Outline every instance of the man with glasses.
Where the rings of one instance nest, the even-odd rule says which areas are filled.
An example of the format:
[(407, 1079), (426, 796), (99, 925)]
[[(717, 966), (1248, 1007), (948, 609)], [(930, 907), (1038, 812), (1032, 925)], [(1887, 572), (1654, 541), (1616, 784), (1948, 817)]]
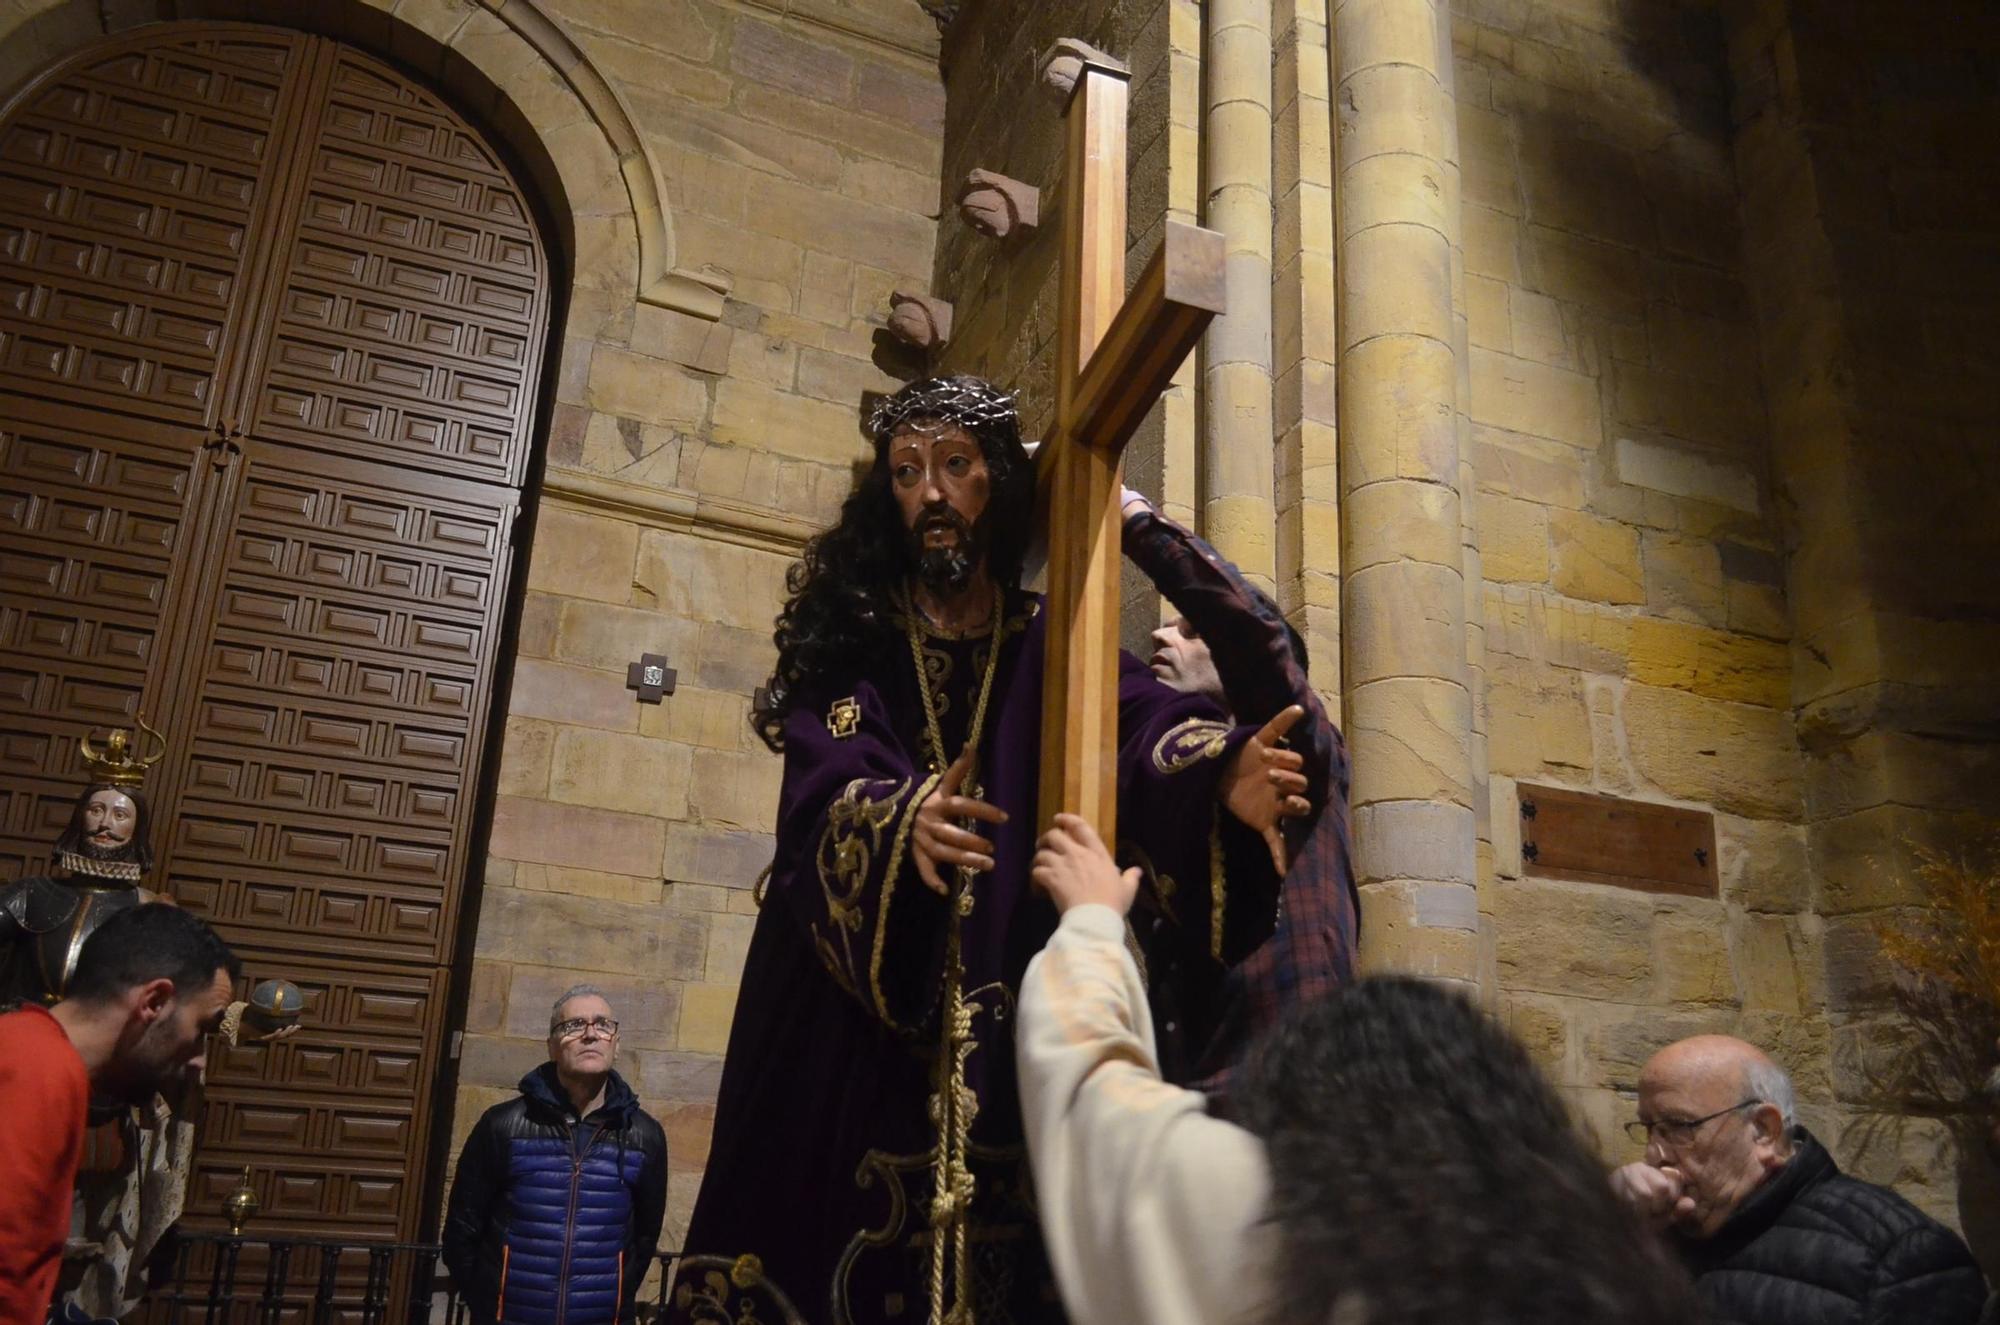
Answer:
[(667, 1156), (665, 1132), (614, 1068), (619, 1026), (601, 990), (579, 984), (562, 993), (550, 1011), (549, 1060), (521, 1079), (518, 1097), (487, 1110), (473, 1129), (459, 1157), (443, 1235), (443, 1256), (476, 1323), (517, 1321), (523, 1325), (616, 1325), (633, 1320), (635, 1295), (654, 1255), (665, 1211)]
[(1632, 1136), (1646, 1145), (1645, 1159), (1614, 1171), (1612, 1190), (1647, 1223), (1671, 1239), (1692, 1276), (1711, 1321), (1746, 1325), (1973, 1325), (1986, 1297), (1980, 1273), (1961, 1238), (1890, 1190), (1843, 1175), (1822, 1145), (1795, 1120), (1794, 1092), (1784, 1072), (1754, 1045), (1711, 1034), (1677, 1042), (1656, 1053), (1642, 1069)]

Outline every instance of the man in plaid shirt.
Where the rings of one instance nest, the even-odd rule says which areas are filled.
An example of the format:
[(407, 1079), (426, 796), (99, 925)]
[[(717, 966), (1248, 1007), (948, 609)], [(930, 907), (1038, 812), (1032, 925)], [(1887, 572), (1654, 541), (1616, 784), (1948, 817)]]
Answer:
[(1226, 1113), (1229, 1086), (1247, 1047), (1286, 1012), (1350, 982), (1359, 921), (1349, 833), (1349, 765), (1343, 738), (1309, 682), (1304, 643), (1271, 602), (1201, 538), (1157, 514), (1143, 496), (1126, 489), (1124, 497), (1123, 551), (1181, 613), (1177, 620), (1155, 631), (1152, 670), (1172, 688), (1209, 693), (1240, 724), (1263, 724), (1295, 705), (1303, 713), (1287, 734), (1290, 748), (1303, 756), (1309, 812), (1284, 820), (1285, 858), (1274, 923), (1267, 934), (1241, 955), (1216, 951), (1228, 968), (1220, 975), (1218, 1011), (1195, 1045), (1188, 1078)]

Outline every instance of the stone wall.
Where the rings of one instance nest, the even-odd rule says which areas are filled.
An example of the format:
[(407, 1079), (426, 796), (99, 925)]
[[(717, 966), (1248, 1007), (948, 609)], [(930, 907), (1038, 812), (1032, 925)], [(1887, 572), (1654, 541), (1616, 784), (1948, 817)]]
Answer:
[[(1483, 571), (1493, 870), (1481, 883), (1489, 986), (1614, 1160), (1632, 1157), (1619, 1125), (1632, 1115), (1637, 1068), (1655, 1047), (1698, 1030), (1729, 1030), (1766, 1046), (1795, 1073), (1812, 1120), (1830, 1103), (1816, 969), (1819, 937), (1803, 840), (1800, 765), (1791, 713), (1789, 623), (1753, 310), (1745, 287), (1721, 28), (1701, 7), (1627, 0), (1458, 0), (1454, 5), (1468, 343), (1468, 455), (1477, 479), (1474, 522)], [(1526, 877), (1520, 850), (1518, 790), (1522, 783), (1559, 784), (1713, 811), (1723, 880), (1719, 900), (1698, 900)]]
[(1797, 632), (1793, 658), (1815, 909), (1823, 918), (1833, 1094), (1845, 1114), (1840, 1151), (1865, 1176), (1896, 1183), (1936, 1214), (1963, 1224), (1981, 1251), (2000, 1251), (1992, 1171), (1981, 1144), (1967, 1149), (1932, 1109), (1915, 1116), (1894, 1067), (1911, 1062), (1909, 1028), (1894, 1012), (1873, 934), (1889, 908), (1912, 898), (1919, 849), (1955, 849), (2000, 827), (2000, 584), (1990, 570), (2000, 552), (1994, 517), (2000, 455), (1990, 440), (2000, 422), (1990, 330), (2000, 312), (2000, 200), (1984, 148), (2000, 124), (1990, 76), (2000, 55), (2000, 24), (1988, 6), (1948, 2), (1890, 15), (1863, 4), (1744, 0), (1726, 6), (1749, 255), (1771, 398), (1777, 477), (1790, 511), (1790, 592)]
[[(621, 1066), (669, 1132), (673, 1168), (666, 1242), (677, 1245), (704, 1166), (723, 1051), (755, 910), (750, 888), (769, 860), (781, 765), (751, 735), (746, 709), (771, 665), (770, 628), (799, 539), (831, 518), (868, 446), (858, 426), (862, 392), (892, 389), (915, 369), (881, 333), (891, 287), (927, 283), (932, 264), (943, 107), (933, 22), (913, 3), (786, 5), (787, 13), (705, 0), (546, 0), (545, 7), (615, 86), (659, 163), (681, 266), (722, 268), (732, 285), (720, 322), (633, 300), (628, 251), (614, 231), (580, 239), (548, 451), (549, 478), (535, 521), (465, 1021), (454, 1140), (541, 1057), (550, 1001), (573, 980), (605, 986), (623, 1022)], [(678, 689), (659, 706), (641, 705), (625, 686), (625, 666), (650, 650), (678, 669)]]

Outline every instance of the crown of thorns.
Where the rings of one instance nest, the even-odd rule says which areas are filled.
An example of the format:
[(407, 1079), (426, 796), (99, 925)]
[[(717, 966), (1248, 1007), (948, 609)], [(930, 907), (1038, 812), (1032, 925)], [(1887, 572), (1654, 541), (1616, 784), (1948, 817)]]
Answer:
[(1010, 424), (1018, 425), (1015, 395), (974, 376), (929, 379), (906, 386), (877, 406), (870, 419), (870, 433), (882, 442), (904, 428), (931, 436), (954, 424), (972, 431)]

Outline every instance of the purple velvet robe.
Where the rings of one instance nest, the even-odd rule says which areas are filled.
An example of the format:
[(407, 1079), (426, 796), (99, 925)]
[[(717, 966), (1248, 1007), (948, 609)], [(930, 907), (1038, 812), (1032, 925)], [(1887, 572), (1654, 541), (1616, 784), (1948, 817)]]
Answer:
[[(751, 1252), (806, 1320), (833, 1324), (923, 1321), (928, 1313), (930, 1158), (937, 1137), (927, 1111), (935, 1080), (948, 903), (922, 885), (909, 855), (914, 809), (934, 786), (914, 665), (900, 642), (888, 657), (802, 692), (787, 722), (776, 857), (749, 951), (722, 1079), (711, 1155), (686, 1242), (686, 1252), (734, 1258)], [(973, 1298), (980, 1325), (1061, 1321), (1034, 1219), (1015, 1084), (1011, 1000), (1027, 962), (1054, 930), (1056, 914), (1027, 878), (1041, 818), (1036, 812), (1045, 622), (1032, 595), (1012, 596), (979, 759), (984, 797), (1012, 815), (1005, 827), (980, 829), (995, 840), (996, 869), (976, 879), (974, 908), (963, 924), (964, 989), (978, 1004), (968, 1078), (981, 1103), (973, 1130)], [(1120, 658), (1120, 838), (1146, 848), (1153, 865), (1202, 888), (1217, 778), (1228, 756), (1254, 729), (1225, 727), (1209, 700), (1170, 691), (1128, 654)], [(960, 751), (990, 641), (929, 638), (925, 648), (950, 756)], [(690, 1285), (699, 1297), (718, 1290), (712, 1279)]]

